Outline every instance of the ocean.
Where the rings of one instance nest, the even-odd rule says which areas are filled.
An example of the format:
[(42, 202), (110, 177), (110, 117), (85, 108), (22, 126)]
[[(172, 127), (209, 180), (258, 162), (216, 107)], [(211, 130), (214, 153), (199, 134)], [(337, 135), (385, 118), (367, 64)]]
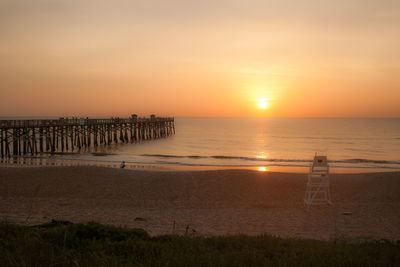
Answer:
[(74, 165), (87, 164), (104, 165), (117, 167), (121, 161), (125, 161), (128, 168), (195, 169), (217, 169), (240, 168), (252, 169), (303, 172), (307, 171), (313, 157), (316, 152), (327, 155), (332, 172), (400, 171), (400, 119), (334, 118), (189, 118), (177, 117), (175, 121), (176, 134), (170, 137), (156, 140), (146, 141), (130, 144), (121, 144), (104, 147), (92, 148), (75, 153), (59, 154), (55, 156), (43, 155), (34, 158), (28, 157), (13, 161), (27, 164)]

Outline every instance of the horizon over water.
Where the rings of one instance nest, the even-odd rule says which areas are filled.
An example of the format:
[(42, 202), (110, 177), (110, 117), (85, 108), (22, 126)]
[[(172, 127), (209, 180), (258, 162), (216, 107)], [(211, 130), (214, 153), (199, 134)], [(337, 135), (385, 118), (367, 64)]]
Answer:
[(169, 169), (189, 168), (216, 169), (244, 168), (253, 169), (264, 167), (268, 170), (291, 171), (307, 171), (311, 160), (316, 152), (327, 155), (332, 172), (400, 171), (400, 118), (245, 118), (175, 117), (175, 124), (176, 134), (170, 137), (156, 140), (145, 141), (132, 144), (121, 144), (87, 149), (82, 149), (80, 153), (67, 153), (50, 156), (39, 155), (39, 160), (46, 159), (68, 160), (82, 162), (93, 162), (102, 165), (112, 164), (116, 165), (124, 159), (127, 165), (160, 166)]

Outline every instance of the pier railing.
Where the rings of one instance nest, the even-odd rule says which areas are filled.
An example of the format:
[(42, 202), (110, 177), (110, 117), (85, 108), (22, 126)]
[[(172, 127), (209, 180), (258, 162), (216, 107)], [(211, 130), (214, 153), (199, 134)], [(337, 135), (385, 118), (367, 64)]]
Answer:
[(79, 118), (64, 118), (44, 120), (0, 120), (0, 153), (1, 157), (7, 157), (25, 155), (29, 154), (34, 155), (39, 153), (48, 152), (52, 153), (68, 151), (80, 150), (81, 148), (96, 147), (100, 145), (108, 145), (120, 143), (133, 143), (138, 141), (149, 140), (167, 137), (175, 133), (174, 117), (156, 117), (153, 115), (148, 118), (141, 118), (133, 115), (129, 118), (107, 118), (103, 119)]

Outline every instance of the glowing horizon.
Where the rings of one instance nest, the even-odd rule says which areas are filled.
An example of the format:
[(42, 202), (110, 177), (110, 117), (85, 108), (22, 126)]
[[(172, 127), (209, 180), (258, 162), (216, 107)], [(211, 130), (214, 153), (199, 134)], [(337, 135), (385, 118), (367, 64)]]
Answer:
[(0, 116), (127, 116), (132, 113), (143, 115), (156, 114), (161, 116), (204, 117), (400, 117), (400, 51), (400, 1), (363, 1), (359, 0), (328, 2), (314, 0), (306, 2), (294, 0), (289, 3), (278, 1), (178, 1), (87, 1), (18, 1), (5, 0), (0, 3), (0, 30), (2, 34), (0, 49)]

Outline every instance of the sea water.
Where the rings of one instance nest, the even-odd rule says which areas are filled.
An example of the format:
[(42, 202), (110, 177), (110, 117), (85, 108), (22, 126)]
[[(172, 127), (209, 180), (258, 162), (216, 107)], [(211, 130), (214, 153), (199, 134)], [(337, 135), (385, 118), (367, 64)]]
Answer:
[(123, 160), (127, 166), (158, 166), (172, 168), (203, 168), (207, 169), (224, 168), (241, 168), (291, 171), (295, 170), (306, 171), (315, 153), (327, 155), (332, 170), (340, 172), (369, 171), (393, 171), (400, 170), (400, 119), (334, 118), (187, 118), (177, 117), (175, 121), (176, 135), (161, 139), (145, 141), (129, 144), (120, 144), (83, 150), (78, 153), (67, 153), (54, 156), (38, 155), (41, 160), (56, 158), (60, 160), (70, 160), (82, 163), (87, 162), (116, 165)]

